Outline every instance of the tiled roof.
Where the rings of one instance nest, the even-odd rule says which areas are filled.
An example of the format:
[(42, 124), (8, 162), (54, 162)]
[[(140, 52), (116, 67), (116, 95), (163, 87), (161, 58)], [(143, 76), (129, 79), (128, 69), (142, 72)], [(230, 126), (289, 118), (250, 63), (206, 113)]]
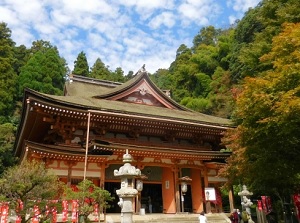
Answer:
[(137, 114), (147, 116), (162, 117), (172, 119), (212, 124), (223, 126), (232, 126), (231, 120), (218, 117), (208, 115), (197, 112), (191, 111), (185, 111), (152, 106), (144, 105), (140, 104), (128, 103), (117, 101), (113, 101), (102, 99), (92, 98), (87, 95), (85, 91), (81, 97), (75, 96), (57, 96), (39, 93), (37, 91), (35, 94), (54, 101), (59, 102), (61, 104), (83, 107), (86, 109), (110, 111), (125, 114)]
[[(70, 81), (65, 84), (65, 96), (58, 96), (43, 94), (37, 92), (31, 91), (33, 93), (49, 99), (61, 102), (61, 104), (83, 107), (88, 110), (104, 110), (117, 113), (141, 115), (150, 117), (150, 116), (180, 121), (186, 121), (222, 126), (233, 126), (230, 120), (218, 117), (208, 115), (193, 111), (177, 103), (162, 92), (150, 79), (145, 69), (140, 69), (133, 78), (125, 83), (106, 81), (83, 77), (76, 75), (72, 75)], [(122, 93), (138, 84), (142, 80), (146, 80), (163, 100), (167, 101), (173, 105), (174, 109), (131, 103), (119, 101), (111, 100), (109, 98)]]

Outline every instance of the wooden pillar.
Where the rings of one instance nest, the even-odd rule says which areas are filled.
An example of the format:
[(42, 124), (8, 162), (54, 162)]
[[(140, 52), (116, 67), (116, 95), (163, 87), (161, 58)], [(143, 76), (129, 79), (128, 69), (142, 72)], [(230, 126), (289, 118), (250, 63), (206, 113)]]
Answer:
[(204, 210), (203, 203), (203, 190), (204, 190), (201, 183), (201, 170), (199, 169), (191, 169), (191, 180), (192, 178), (191, 185), (191, 191), (192, 199), (193, 213), (199, 213)]
[(70, 161), (66, 161), (65, 163), (68, 167), (67, 181), (67, 185), (70, 186), (71, 186), (72, 172), (73, 167), (77, 165), (77, 162)]
[(103, 190), (105, 185), (105, 180), (106, 176), (104, 175), (106, 175), (106, 171), (105, 171), (107, 166), (106, 162), (102, 162), (100, 166), (101, 170), (100, 168), (100, 185), (99, 185)]
[(230, 212), (232, 212), (234, 208), (234, 201), (233, 188), (231, 188), (229, 192), (229, 200), (230, 208)]
[(181, 212), (181, 200), (179, 186), (180, 186), (179, 183), (179, 172), (180, 170), (176, 165), (173, 169), (174, 183), (175, 195), (176, 211), (177, 213)]
[[(204, 180), (204, 187), (208, 187), (208, 175), (206, 167), (204, 171), (203, 170)], [(205, 201), (206, 214), (207, 213), (211, 213), (211, 202), (209, 201)]]
[(67, 185), (70, 186), (71, 186), (71, 182), (72, 172), (72, 166), (69, 162), (68, 167), (67, 181)]
[(176, 213), (175, 194), (175, 182), (174, 175), (172, 169), (171, 169), (167, 167), (163, 167), (162, 170), (162, 187), (163, 205), (163, 212), (166, 213)]

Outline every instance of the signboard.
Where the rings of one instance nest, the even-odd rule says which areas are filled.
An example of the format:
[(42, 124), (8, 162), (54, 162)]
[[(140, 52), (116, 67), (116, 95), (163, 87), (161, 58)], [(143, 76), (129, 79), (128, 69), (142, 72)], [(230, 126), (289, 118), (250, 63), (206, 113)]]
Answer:
[(205, 200), (208, 201), (215, 201), (216, 199), (216, 195), (215, 188), (214, 188), (209, 187), (205, 188)]

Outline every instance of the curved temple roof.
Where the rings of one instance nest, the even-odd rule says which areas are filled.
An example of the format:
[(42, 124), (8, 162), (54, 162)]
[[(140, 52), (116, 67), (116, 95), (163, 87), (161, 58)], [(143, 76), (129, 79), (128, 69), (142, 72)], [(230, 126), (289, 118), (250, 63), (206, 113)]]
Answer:
[[(21, 155), (22, 146), (25, 141), (41, 143), (40, 138), (51, 132), (50, 123), (46, 121), (51, 116), (60, 116), (69, 120), (73, 123), (77, 121), (87, 123), (88, 114), (93, 114), (94, 119), (100, 116), (106, 119), (106, 122), (113, 122), (120, 119), (116, 125), (125, 125), (125, 122), (130, 122), (129, 128), (143, 125), (144, 128), (151, 124), (151, 129), (146, 132), (163, 131), (152, 127), (159, 124), (165, 129), (186, 129), (185, 131), (195, 132), (200, 131), (220, 136), (224, 130), (233, 127), (232, 122), (227, 119), (204, 114), (190, 110), (178, 104), (162, 91), (153, 83), (144, 69), (140, 69), (132, 79), (123, 84), (116, 82), (105, 81), (84, 77), (74, 75), (70, 76), (70, 81), (66, 83), (64, 96), (58, 96), (40, 93), (29, 89), (25, 89), (22, 118), (18, 132), (17, 140), (15, 146), (15, 153)], [(86, 124), (81, 124), (82, 129)], [(117, 117), (116, 119), (108, 118), (110, 117)]]

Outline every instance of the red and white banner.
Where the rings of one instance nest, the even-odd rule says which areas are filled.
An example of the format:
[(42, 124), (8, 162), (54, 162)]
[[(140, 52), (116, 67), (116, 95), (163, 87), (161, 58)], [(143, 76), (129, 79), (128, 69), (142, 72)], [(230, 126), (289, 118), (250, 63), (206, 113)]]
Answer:
[(33, 215), (32, 219), (32, 223), (39, 223), (39, 216), (40, 214), (38, 206), (34, 206)]
[(52, 223), (56, 223), (57, 221), (57, 211), (56, 207), (53, 207), (52, 210)]
[(17, 214), (15, 223), (21, 223), (21, 219), (22, 220), (20, 216), (18, 215)]
[[(9, 203), (5, 202), (0, 202), (0, 223), (8, 223), (9, 211)], [(77, 223), (78, 221), (78, 209), (79, 205), (77, 200), (72, 200), (70, 204), (72, 205), (71, 220), (73, 223)], [(63, 200), (62, 203), (62, 222), (67, 222), (69, 219), (69, 202), (71, 201)], [(58, 219), (57, 220), (57, 215), (58, 215), (56, 207), (50, 203), (49, 204), (46, 208), (47, 208), (45, 215), (52, 215), (52, 223), (56, 223)], [(41, 213), (38, 206), (36, 204), (33, 209), (32, 217), (30, 222), (33, 223), (39, 223)], [(15, 212), (16, 212), (15, 219), (16, 217), (15, 223), (21, 223), (22, 218), (21, 220), (20, 211), (24, 209), (23, 202), (20, 201), (18, 207), (17, 205)], [(94, 219), (93, 217), (94, 222), (99, 220), (99, 205), (95, 203), (93, 213)], [(59, 201), (57, 200), (53, 200), (49, 202), (57, 203)]]
[(262, 201), (260, 200), (257, 201), (258, 203), (257, 202), (258, 210), (261, 211), (263, 210), (262, 205)]
[(262, 202), (262, 208), (264, 212), (268, 214), (269, 213), (273, 210), (272, 209), (271, 198), (268, 196), (261, 196)]
[(63, 208), (62, 213), (62, 221), (65, 222), (68, 220), (68, 201), (67, 200), (63, 200), (62, 203), (62, 210)]
[(94, 211), (95, 219), (93, 220), (98, 221), (99, 220), (98, 215), (99, 209), (98, 208), (98, 204), (95, 204), (94, 207)]
[(300, 194), (297, 194), (293, 195), (293, 198), (297, 213), (297, 217), (299, 221), (300, 219)]
[(7, 203), (3, 203), (1, 207), (1, 223), (7, 223), (8, 221), (8, 217), (9, 207)]
[(72, 222), (77, 222), (78, 218), (78, 209), (77, 211), (78, 207), (78, 203), (77, 200), (72, 200)]

